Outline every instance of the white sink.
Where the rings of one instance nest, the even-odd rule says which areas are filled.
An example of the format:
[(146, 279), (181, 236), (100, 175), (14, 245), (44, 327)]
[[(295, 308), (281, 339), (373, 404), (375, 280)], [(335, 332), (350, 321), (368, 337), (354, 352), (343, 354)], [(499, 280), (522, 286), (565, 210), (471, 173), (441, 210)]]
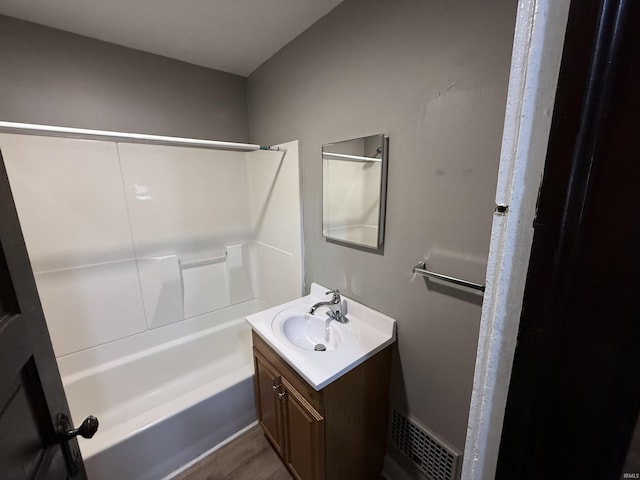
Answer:
[(246, 318), (253, 330), (269, 345), (316, 390), (320, 390), (330, 383), (396, 341), (395, 320), (342, 295), (348, 322), (343, 324), (325, 317), (325, 308), (318, 309), (316, 314), (312, 315), (308, 313), (312, 305), (330, 298), (324, 293), (331, 289), (312, 283), (310, 294), (252, 315)]
[(271, 327), (278, 338), (285, 343), (289, 343), (299, 348), (310, 351), (330, 351), (350, 345), (357, 341), (358, 337), (357, 332), (350, 328), (349, 324), (342, 324), (325, 316), (308, 314), (309, 307), (298, 305), (285, 309), (278, 313), (273, 319)]

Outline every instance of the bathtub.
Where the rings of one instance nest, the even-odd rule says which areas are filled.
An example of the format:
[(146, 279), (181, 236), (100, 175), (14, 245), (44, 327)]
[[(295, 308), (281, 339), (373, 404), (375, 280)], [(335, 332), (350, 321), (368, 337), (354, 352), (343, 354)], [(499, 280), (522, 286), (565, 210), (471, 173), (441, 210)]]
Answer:
[(255, 422), (256, 418), (253, 396), (253, 367), (250, 330), (243, 317), (268, 307), (260, 299), (244, 303), (59, 358), (59, 364), (74, 423), (78, 425), (86, 415), (92, 414), (99, 418), (100, 428), (92, 440), (80, 439), (80, 446), (90, 480), (133, 479), (146, 480), (163, 478)]

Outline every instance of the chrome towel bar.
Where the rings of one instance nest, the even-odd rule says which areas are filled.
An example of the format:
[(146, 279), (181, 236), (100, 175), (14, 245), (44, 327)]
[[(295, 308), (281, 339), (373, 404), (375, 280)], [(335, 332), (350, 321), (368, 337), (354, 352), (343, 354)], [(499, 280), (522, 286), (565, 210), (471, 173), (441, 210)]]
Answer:
[(424, 261), (420, 261), (417, 265), (413, 267), (413, 273), (423, 276), (438, 279), (447, 282), (463, 286), (484, 292), (485, 290), (485, 285), (472, 282), (462, 279), (439, 273), (426, 270), (426, 266)]

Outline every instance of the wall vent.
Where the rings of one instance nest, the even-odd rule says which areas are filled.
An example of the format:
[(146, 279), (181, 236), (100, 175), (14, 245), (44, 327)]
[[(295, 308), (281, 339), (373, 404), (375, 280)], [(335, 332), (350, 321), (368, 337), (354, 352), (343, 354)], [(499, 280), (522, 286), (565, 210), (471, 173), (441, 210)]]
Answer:
[(457, 480), (458, 478), (462, 455), (439, 440), (432, 434), (412, 420), (393, 409), (392, 418), (391, 435), (393, 444), (417, 466), (420, 471), (424, 473), (429, 480)]

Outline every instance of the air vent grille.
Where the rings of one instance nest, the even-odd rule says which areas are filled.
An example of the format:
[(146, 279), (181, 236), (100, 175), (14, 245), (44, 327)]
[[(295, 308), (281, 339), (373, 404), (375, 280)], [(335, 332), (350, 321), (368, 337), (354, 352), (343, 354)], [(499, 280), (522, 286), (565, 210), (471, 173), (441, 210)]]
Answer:
[(394, 410), (392, 416), (392, 422), (391, 435), (393, 444), (405, 455), (417, 465), (418, 469), (424, 473), (429, 480), (457, 480), (461, 455), (441, 442), (414, 421)]

